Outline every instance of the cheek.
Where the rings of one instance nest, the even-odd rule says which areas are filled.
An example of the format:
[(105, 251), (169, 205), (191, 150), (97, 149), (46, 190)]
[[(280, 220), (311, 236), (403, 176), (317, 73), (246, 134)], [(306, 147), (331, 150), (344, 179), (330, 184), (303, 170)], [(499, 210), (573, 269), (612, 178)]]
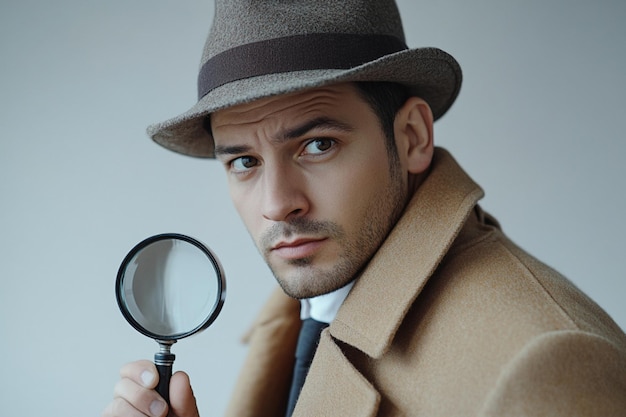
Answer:
[(379, 169), (368, 169), (366, 163), (357, 168), (348, 170), (337, 174), (321, 188), (319, 194), (323, 207), (324, 214), (330, 219), (342, 225), (346, 230), (357, 231), (366, 220), (370, 209), (376, 200), (385, 194), (385, 190), (389, 185), (386, 172)]

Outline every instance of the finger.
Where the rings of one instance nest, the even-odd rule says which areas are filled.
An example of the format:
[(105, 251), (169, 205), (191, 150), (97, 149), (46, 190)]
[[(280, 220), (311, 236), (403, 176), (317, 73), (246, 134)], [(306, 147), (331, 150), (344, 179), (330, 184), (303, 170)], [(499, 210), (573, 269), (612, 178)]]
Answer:
[(191, 387), (189, 377), (185, 372), (179, 371), (173, 375), (170, 381), (170, 403), (172, 410), (176, 417), (199, 417), (196, 400)]
[[(138, 411), (140, 416), (162, 417), (166, 415), (167, 411), (167, 404), (159, 394), (152, 389), (143, 386), (128, 378), (122, 378), (116, 385), (114, 391), (115, 400), (119, 399), (124, 401), (131, 407)], [(116, 405), (121, 408), (126, 407), (122, 404)], [(119, 416), (125, 415), (120, 413)]]
[(102, 414), (102, 417), (145, 417), (147, 415), (138, 410), (122, 398), (118, 397), (108, 404)]
[(158, 373), (155, 365), (151, 361), (145, 360), (140, 360), (138, 361), (132, 362), (125, 365), (120, 369), (120, 375), (122, 379), (127, 378), (146, 388), (152, 389), (155, 388), (158, 382)]

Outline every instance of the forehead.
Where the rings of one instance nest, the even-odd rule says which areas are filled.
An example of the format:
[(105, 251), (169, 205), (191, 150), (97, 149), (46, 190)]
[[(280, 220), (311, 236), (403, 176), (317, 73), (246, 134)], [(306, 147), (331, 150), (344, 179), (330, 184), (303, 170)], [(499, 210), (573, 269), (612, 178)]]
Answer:
[(266, 121), (282, 123), (287, 123), (295, 118), (320, 113), (336, 112), (336, 108), (350, 108), (356, 110), (355, 106), (364, 105), (364, 101), (353, 84), (345, 83), (303, 91), (291, 94), (283, 95), (261, 99), (253, 102), (235, 106), (211, 114), (211, 127), (214, 134), (234, 128), (257, 124)]

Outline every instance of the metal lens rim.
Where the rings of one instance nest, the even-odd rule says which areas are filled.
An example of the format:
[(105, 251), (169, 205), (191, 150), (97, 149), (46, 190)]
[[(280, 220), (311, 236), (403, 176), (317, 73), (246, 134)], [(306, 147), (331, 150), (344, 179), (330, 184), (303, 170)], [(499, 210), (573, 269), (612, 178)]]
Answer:
[[(146, 238), (131, 249), (123, 260), (118, 270), (116, 282), (116, 298), (118, 306), (122, 314), (129, 324), (141, 333), (156, 340), (169, 341), (175, 341), (190, 336), (203, 330), (210, 326), (220, 313), (226, 296), (226, 285), (224, 273), (221, 264), (213, 252), (206, 246), (198, 240), (183, 234), (175, 233), (163, 233)], [(214, 269), (217, 279), (217, 297), (210, 314), (197, 326), (189, 331), (170, 335), (162, 335), (151, 332), (138, 323), (129, 311), (123, 297), (123, 288), (125, 273), (130, 262), (140, 251), (151, 244), (163, 240), (179, 240), (184, 241), (193, 245), (202, 251), (209, 259)]]

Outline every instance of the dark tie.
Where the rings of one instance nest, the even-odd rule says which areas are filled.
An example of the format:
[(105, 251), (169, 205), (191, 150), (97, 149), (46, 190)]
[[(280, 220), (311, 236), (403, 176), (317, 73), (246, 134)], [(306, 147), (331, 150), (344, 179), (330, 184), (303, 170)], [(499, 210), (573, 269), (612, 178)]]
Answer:
[(299, 336), (295, 354), (296, 359), (295, 363), (292, 383), (290, 391), (286, 416), (291, 417), (314, 355), (318, 345), (321, 331), (329, 325), (309, 318), (303, 321)]

